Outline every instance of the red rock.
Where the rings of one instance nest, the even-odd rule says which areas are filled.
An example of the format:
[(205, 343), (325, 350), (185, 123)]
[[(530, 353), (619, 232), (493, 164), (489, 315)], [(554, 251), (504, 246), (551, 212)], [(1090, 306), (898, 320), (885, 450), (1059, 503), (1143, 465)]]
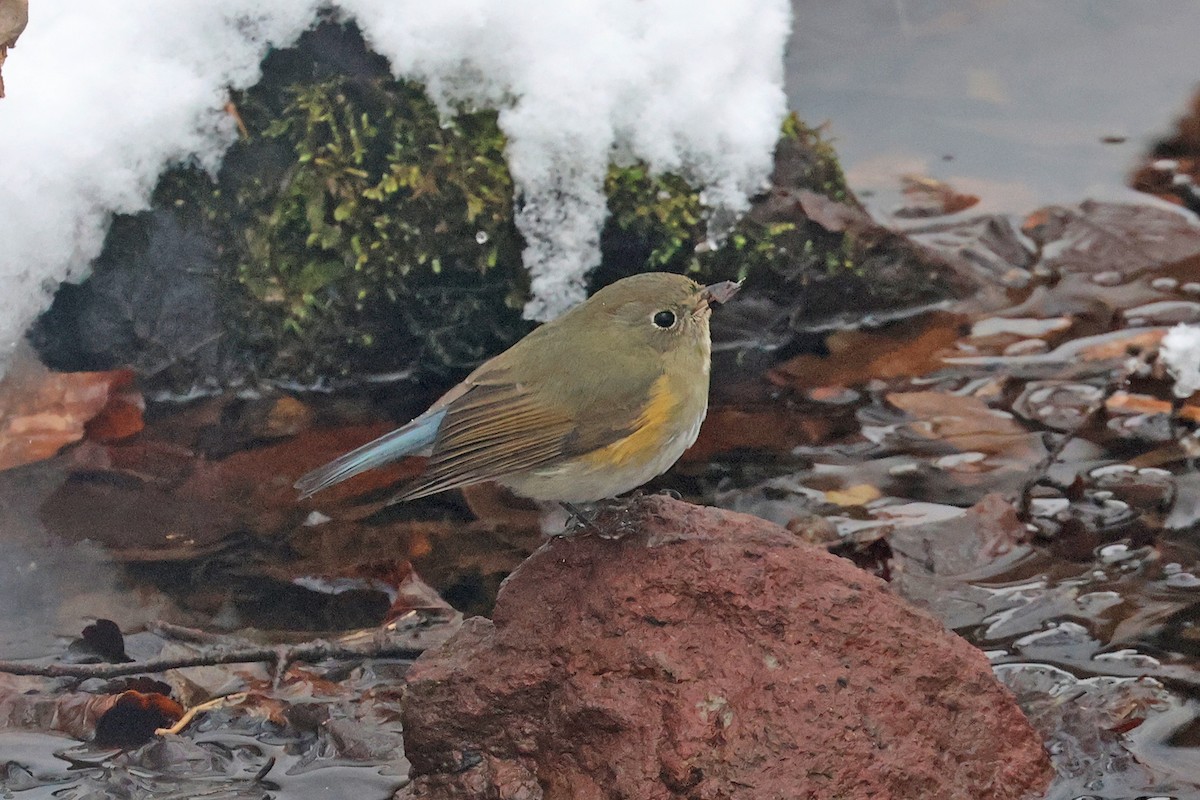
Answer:
[(522, 565), (503, 586), (492, 621), (473, 618), (445, 645), (422, 656), (411, 669), (403, 714), (413, 781), (398, 798), (497, 798), (535, 800), (854, 798), (1022, 798), (1041, 792), (1052, 770), (1040, 742), (1007, 691), (996, 681), (983, 654), (889, 592), (882, 582), (758, 518), (650, 496), (630, 511), (633, 532), (617, 541), (585, 536), (553, 540)]

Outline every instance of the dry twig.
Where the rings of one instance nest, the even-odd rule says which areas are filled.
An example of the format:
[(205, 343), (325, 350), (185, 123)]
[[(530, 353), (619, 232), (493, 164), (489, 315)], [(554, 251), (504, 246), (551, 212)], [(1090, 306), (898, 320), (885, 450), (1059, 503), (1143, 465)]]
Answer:
[(56, 678), (62, 677), (81, 678), (111, 678), (135, 674), (156, 673), (182, 668), (228, 664), (269, 662), (279, 675), (291, 664), (297, 662), (312, 663), (327, 660), (350, 660), (374, 658), (416, 659), (424, 649), (390, 643), (382, 643), (371, 646), (349, 647), (319, 640), (294, 646), (274, 647), (217, 648), (187, 656), (153, 659), (144, 662), (91, 664), (35, 663), (20, 661), (0, 661), (0, 672), (16, 675), (26, 675)]

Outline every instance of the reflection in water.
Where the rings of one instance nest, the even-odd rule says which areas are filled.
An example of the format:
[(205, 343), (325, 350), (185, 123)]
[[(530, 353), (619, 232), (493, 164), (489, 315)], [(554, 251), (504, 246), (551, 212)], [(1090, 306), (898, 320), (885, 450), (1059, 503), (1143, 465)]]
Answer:
[(46, 533), (39, 519), (39, 507), (65, 479), (65, 475), (45, 464), (7, 471), (0, 483), (0, 537), (5, 553), (0, 562), (0, 652), (3, 658), (31, 658), (59, 649), (58, 637), (77, 634), (81, 621), (105, 615), (129, 624), (143, 621), (156, 611), (137, 608), (127, 591), (117, 588), (117, 572), (100, 546), (87, 541), (65, 546)]
[(1092, 198), (1131, 201), (1140, 196), (1123, 187), (1128, 172), (1154, 138), (1166, 132), (1200, 82), (1200, 50), (1195, 45), (1195, 32), (1200, 29), (1200, 4), (1183, 0), (1167, 0), (1152, 5), (1103, 2), (1046, 3), (1037, 0), (845, 0), (794, 0), (795, 30), (786, 61), (789, 104), (812, 124), (827, 120), (852, 186), (880, 216), (898, 205), (899, 176), (908, 172), (936, 177), (983, 199), (972, 211), (1023, 213), (1043, 204)]

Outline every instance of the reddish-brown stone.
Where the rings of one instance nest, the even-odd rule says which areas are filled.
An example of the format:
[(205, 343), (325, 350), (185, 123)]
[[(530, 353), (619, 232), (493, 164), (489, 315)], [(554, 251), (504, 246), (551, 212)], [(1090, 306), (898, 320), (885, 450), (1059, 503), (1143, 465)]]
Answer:
[(617, 541), (584, 535), (551, 541), (521, 566), (503, 586), (492, 622), (476, 617), (445, 645), (424, 655), (412, 668), (404, 708), (406, 744), (414, 779), (399, 798), (492, 798), (508, 800), (600, 800), (866, 798), (1024, 798), (1046, 787), (1052, 770), (1039, 740), (980, 652), (892, 594), (883, 583), (759, 518), (653, 497), (639, 500), (631, 512), (633, 532)]

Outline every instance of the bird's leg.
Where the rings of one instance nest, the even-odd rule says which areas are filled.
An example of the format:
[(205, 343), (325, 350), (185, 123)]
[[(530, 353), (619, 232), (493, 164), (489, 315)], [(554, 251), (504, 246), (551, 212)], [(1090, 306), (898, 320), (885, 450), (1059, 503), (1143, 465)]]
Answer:
[(559, 504), (569, 515), (562, 535), (572, 535), (584, 530), (589, 530), (598, 535), (603, 534), (595, 522), (595, 513), (589, 514), (572, 503), (560, 502)]

